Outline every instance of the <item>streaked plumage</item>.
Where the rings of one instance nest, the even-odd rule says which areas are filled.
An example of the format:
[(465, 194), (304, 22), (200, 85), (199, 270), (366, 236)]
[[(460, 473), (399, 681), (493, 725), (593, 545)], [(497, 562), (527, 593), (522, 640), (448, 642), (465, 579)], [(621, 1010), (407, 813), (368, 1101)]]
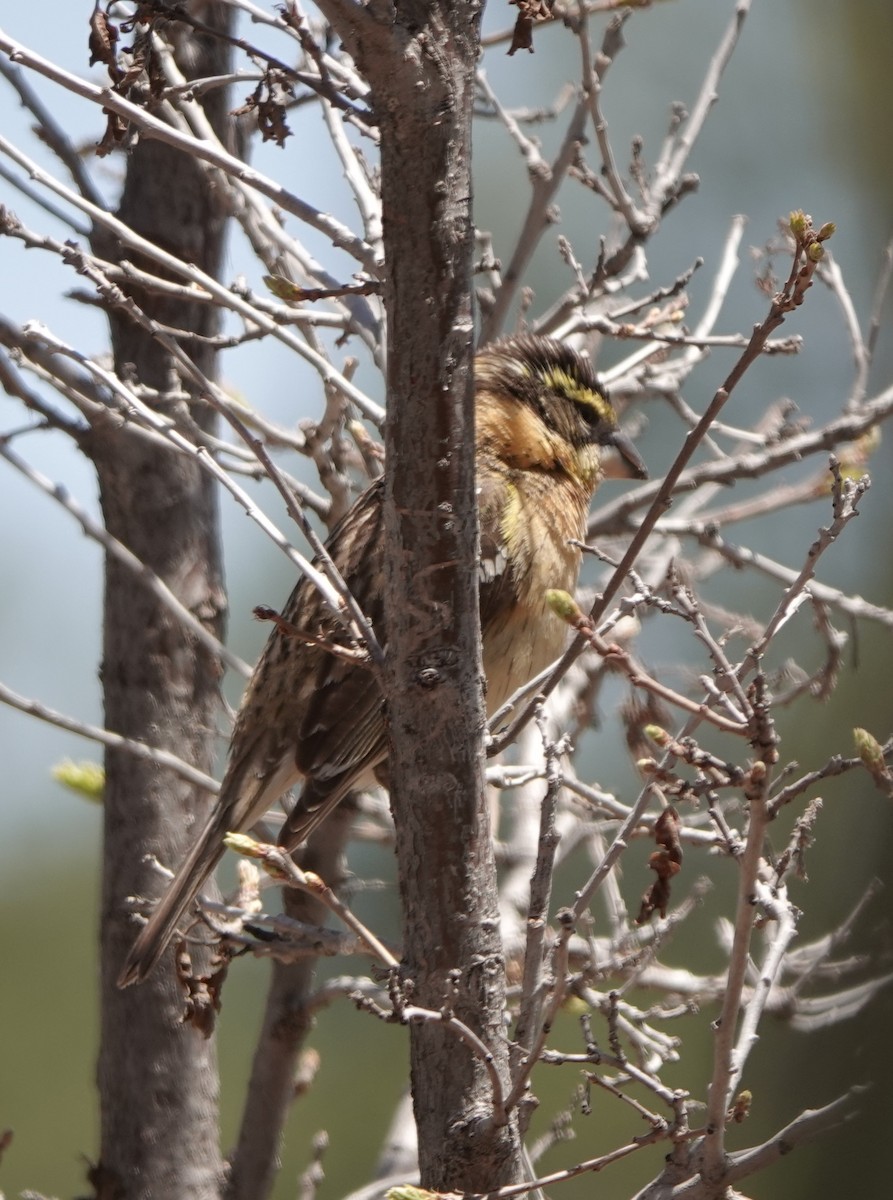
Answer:
[[(586, 358), (549, 338), (512, 338), (485, 348), (476, 359), (476, 452), (481, 539), (481, 618), (488, 712), (493, 713), (521, 686), (561, 654), (567, 628), (544, 604), (548, 588), (575, 591), (581, 553), (568, 542), (583, 538), (589, 502), (601, 478), (601, 447), (612, 444), (625, 458), (632, 474), (644, 475), (644, 468), (632, 445), (618, 431), (616, 417)], [(362, 666), (274, 629), (250, 681), (233, 731), (229, 761), (214, 814), (133, 946), (118, 981), (124, 986), (145, 977), (157, 962), (206, 879), (222, 856), (224, 833), (249, 829), (290, 788), (303, 779), (302, 790), (279, 838), (290, 849), (301, 843), (349, 791), (372, 784), (388, 756), (382, 699), (375, 674)], [(387, 645), (381, 582), (383, 576), (382, 481), (367, 488), (332, 533), (326, 548), (383, 644)], [(309, 635), (348, 646), (347, 635), (312, 584), (302, 577), (281, 615)]]

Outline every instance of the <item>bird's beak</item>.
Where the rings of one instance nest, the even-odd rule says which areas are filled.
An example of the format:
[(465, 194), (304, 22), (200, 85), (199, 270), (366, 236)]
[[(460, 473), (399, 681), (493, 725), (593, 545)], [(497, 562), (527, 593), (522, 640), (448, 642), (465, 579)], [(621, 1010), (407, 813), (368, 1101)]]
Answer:
[(624, 461), (628, 469), (626, 475), (640, 479), (648, 479), (648, 469), (632, 441), (621, 430), (616, 430), (607, 438), (607, 444), (613, 446)]

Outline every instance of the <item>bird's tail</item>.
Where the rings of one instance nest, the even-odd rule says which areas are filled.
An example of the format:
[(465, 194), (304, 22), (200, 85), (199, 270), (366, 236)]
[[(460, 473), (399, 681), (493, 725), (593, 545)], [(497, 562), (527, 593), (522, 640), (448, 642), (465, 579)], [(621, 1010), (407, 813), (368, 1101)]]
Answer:
[(122, 988), (141, 981), (151, 973), (172, 939), (184, 914), (191, 905), (224, 853), (223, 835), (229, 830), (220, 820), (225, 814), (216, 809), (165, 893), (160, 899), (130, 950), (118, 979), (118, 986)]
[(285, 754), (270, 770), (258, 771), (256, 764), (265, 748), (252, 743), (230, 762), (214, 808), (203, 830), (132, 946), (118, 979), (118, 986), (122, 988), (145, 979), (157, 964), (173, 937), (181, 919), (224, 854), (224, 837), (227, 832), (243, 832), (257, 823), (272, 804), (297, 781), (299, 775), (292, 755)]

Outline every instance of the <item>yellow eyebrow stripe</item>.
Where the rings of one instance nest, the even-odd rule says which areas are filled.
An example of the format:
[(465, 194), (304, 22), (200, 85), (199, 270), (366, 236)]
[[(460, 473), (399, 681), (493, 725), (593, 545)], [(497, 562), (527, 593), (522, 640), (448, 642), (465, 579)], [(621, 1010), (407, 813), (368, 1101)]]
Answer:
[(553, 367), (541, 371), (541, 378), (547, 386), (581, 405), (593, 408), (599, 418), (611, 427), (616, 425), (614, 410), (609, 402), (597, 392), (582, 384), (563, 368)]

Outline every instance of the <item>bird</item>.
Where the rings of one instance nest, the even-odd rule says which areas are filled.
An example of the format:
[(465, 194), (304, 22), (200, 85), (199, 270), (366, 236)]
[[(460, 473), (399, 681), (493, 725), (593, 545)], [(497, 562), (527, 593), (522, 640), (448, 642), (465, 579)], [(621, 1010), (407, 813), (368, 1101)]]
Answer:
[[(588, 509), (606, 468), (602, 450), (612, 447), (625, 460), (626, 474), (645, 479), (648, 473), (633, 443), (620, 428), (615, 411), (590, 359), (565, 344), (545, 336), (519, 335), (486, 345), (475, 358), (475, 455), (480, 538), (479, 593), (487, 714), (492, 715), (519, 689), (562, 654), (568, 628), (546, 603), (549, 588), (573, 593), (578, 580)], [(224, 851), (224, 835), (249, 829), (292, 787), (302, 782), (301, 792), (285, 821), (278, 840), (289, 851), (300, 845), (347, 794), (385, 780), (388, 749), (383, 697), (376, 674), (358, 660), (349, 634), (310, 579), (302, 575), (276, 624), (249, 682), (234, 725), (227, 765), (216, 805), (200, 835), (134, 942), (117, 981), (122, 988), (142, 980), (153, 970)], [(387, 631), (382, 599), (384, 563), (383, 478), (377, 479), (359, 497), (331, 533), (325, 548), (386, 651)], [(353, 646), (354, 656), (337, 652)]]

